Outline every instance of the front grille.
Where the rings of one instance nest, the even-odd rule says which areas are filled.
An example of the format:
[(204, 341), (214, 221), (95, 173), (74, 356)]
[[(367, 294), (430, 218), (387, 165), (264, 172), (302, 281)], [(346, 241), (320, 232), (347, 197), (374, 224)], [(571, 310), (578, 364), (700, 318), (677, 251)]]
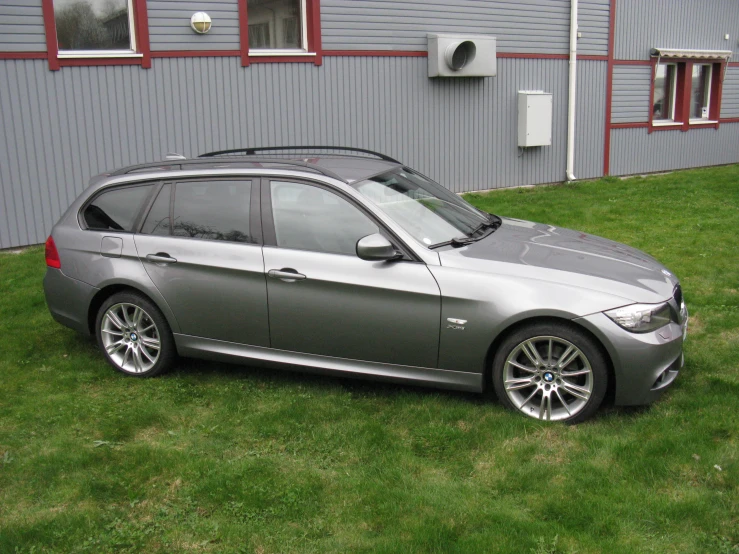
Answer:
[(683, 299), (681, 287), (678, 283), (674, 290), (673, 297), (676, 303), (678, 310), (681, 308), (683, 300)]

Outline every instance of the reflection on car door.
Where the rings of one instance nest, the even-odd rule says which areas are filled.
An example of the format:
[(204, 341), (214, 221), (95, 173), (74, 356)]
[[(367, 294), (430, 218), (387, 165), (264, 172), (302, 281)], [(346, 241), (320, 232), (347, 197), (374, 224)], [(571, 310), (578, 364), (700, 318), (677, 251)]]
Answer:
[(271, 343), (273, 348), (352, 359), (432, 368), (437, 366), (440, 310), (440, 293), (436, 282), (424, 264), (411, 261), (373, 262), (362, 260), (355, 253), (356, 242), (363, 236), (378, 232), (377, 224), (348, 200), (324, 188), (306, 183), (271, 181), (262, 196), (265, 213), (265, 240), (264, 255), (267, 284)]
[(147, 272), (170, 306), (183, 334), (259, 346), (269, 346), (266, 288), (261, 244), (261, 226), (258, 207), (258, 181), (209, 179), (184, 181), (164, 184), (152, 205), (140, 231), (135, 237), (137, 250)]

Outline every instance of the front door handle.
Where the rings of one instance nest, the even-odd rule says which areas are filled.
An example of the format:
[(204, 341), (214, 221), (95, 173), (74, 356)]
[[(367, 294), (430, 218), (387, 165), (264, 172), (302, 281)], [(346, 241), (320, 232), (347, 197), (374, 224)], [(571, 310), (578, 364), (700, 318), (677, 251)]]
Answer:
[(176, 263), (177, 259), (171, 257), (166, 253), (160, 252), (156, 254), (148, 254), (146, 257), (147, 261), (154, 263), (163, 264)]
[(291, 268), (284, 268), (280, 270), (273, 269), (268, 271), (268, 275), (269, 277), (282, 280), (286, 282), (292, 282), (306, 279), (306, 276), (297, 272), (297, 271)]

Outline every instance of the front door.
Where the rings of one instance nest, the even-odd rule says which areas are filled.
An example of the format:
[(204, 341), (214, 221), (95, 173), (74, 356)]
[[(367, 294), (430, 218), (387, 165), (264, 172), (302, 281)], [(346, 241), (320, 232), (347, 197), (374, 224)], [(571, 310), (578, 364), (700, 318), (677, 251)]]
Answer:
[(311, 184), (272, 180), (262, 195), (265, 214), (265, 246), (263, 250), (267, 283), (271, 345), (277, 349), (367, 361), (433, 368), (437, 366), (440, 310), (440, 292), (435, 280), (424, 263), (408, 260), (384, 262), (365, 261), (355, 255), (356, 242), (364, 236), (379, 232), (378, 224), (349, 200), (325, 188)]
[(269, 346), (266, 286), (262, 253), (257, 181), (228, 179), (197, 179), (164, 184), (135, 238), (138, 254), (148, 274), (169, 305), (183, 334), (258, 346)]

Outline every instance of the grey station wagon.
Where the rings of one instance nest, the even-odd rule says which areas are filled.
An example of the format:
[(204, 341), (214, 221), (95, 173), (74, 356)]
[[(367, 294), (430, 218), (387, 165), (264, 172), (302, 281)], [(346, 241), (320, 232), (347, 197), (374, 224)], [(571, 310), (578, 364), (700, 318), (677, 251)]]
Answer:
[(118, 371), (135, 376), (154, 376), (172, 367), (178, 355), (226, 361), (257, 361), (263, 365), (478, 392), (491, 384), (504, 406), (538, 419), (579, 422), (594, 414), (609, 390), (618, 406), (652, 403), (675, 379), (682, 366), (688, 315), (677, 278), (652, 257), (631, 247), (577, 231), (488, 214), (477, 209), (443, 187), (388, 156), (364, 150), (333, 147), (286, 147), (233, 150), (125, 168), (97, 177), (56, 224), (46, 244), (47, 272), (43, 283), (49, 308), (56, 321), (96, 338), (106, 359)]

